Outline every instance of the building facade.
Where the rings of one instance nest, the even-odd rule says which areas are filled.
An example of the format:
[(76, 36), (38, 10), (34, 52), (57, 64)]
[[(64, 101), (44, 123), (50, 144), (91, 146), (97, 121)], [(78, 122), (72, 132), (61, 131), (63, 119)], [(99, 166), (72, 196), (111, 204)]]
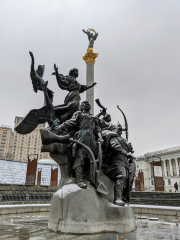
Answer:
[(172, 148), (158, 151), (145, 154), (144, 155), (137, 158), (136, 165), (136, 177), (141, 169), (144, 175), (144, 183), (145, 191), (154, 191), (155, 189), (154, 182), (153, 161), (161, 161), (162, 170), (162, 174), (164, 182), (164, 187), (166, 192), (175, 192), (174, 183), (177, 182), (180, 188), (180, 147), (174, 147), (176, 148)]
[(9, 145), (11, 137), (12, 130), (10, 126), (6, 125), (1, 125), (0, 128), (0, 154), (1, 158), (5, 158), (8, 154), (9, 150)]
[[(32, 132), (29, 134), (23, 135), (19, 134), (15, 131), (12, 130), (10, 126), (6, 126), (2, 125), (0, 128), (0, 144), (1, 142), (0, 149), (0, 159), (5, 159), (17, 161), (22, 162), (27, 162), (28, 160), (28, 155), (31, 154), (38, 154), (38, 159), (50, 159), (49, 153), (41, 153), (41, 142), (40, 129), (45, 129), (45, 124), (39, 124), (37, 128)], [(14, 128), (24, 119), (21, 117), (15, 117), (15, 119), (14, 124), (15, 122)]]

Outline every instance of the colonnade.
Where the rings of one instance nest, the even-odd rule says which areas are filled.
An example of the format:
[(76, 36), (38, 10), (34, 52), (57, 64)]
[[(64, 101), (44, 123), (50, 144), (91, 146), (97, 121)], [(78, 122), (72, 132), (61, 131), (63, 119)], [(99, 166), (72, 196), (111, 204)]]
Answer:
[[(168, 177), (176, 176), (180, 176), (180, 159), (174, 158), (170, 159), (165, 159), (161, 160), (162, 166), (162, 168), (163, 176)], [(148, 168), (149, 166), (149, 177), (151, 178), (153, 174), (152, 169), (152, 161), (149, 161)]]

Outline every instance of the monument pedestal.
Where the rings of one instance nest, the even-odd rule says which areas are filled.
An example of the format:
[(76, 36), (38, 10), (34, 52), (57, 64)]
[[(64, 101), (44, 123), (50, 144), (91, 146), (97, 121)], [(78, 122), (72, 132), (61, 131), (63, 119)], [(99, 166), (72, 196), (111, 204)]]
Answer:
[(134, 213), (131, 207), (125, 206), (121, 207), (113, 204), (95, 190), (93, 186), (88, 182), (86, 180), (87, 189), (80, 189), (76, 183), (76, 178), (69, 178), (64, 186), (55, 193), (52, 199), (49, 218), (48, 227), (51, 230), (55, 231), (60, 231), (64, 233), (87, 234), (103, 232), (115, 232), (126, 233), (134, 230), (136, 226), (135, 221)]

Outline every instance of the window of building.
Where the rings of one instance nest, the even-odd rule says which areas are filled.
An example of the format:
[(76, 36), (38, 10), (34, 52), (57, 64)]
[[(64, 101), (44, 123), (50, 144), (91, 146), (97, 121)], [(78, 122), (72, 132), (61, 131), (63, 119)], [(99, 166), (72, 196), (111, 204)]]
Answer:
[(171, 185), (171, 181), (172, 180), (168, 179), (168, 185)]
[(163, 184), (165, 185), (165, 180), (163, 180)]
[(173, 161), (171, 161), (171, 165), (173, 166)]
[(139, 166), (140, 165), (137, 165), (137, 169)]
[(167, 177), (168, 175), (168, 170), (167, 172)]
[(173, 177), (174, 175), (174, 170), (173, 172)]
[(151, 185), (154, 185), (154, 181), (152, 179), (151, 181)]

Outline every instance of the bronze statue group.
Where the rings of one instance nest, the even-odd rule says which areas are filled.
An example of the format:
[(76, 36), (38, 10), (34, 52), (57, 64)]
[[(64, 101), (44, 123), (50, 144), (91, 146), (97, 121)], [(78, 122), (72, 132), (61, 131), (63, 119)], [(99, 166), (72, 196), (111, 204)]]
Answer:
[[(20, 124), (14, 129), (21, 134), (27, 134), (31, 132), (36, 128), (38, 124), (48, 122), (49, 126), (42, 138), (43, 144), (48, 143), (60, 143), (68, 146), (67, 154), (71, 160), (71, 176), (76, 178), (77, 185), (83, 189), (87, 188), (86, 180), (88, 180), (97, 188), (95, 183), (97, 179), (92, 180), (93, 176), (83, 177), (89, 175), (93, 175), (92, 170), (98, 165), (99, 171), (114, 182), (114, 204), (122, 206), (127, 202), (129, 202), (130, 190), (131, 190), (135, 173), (135, 157), (131, 154), (134, 152), (131, 143), (128, 142), (128, 130), (127, 121), (125, 117), (126, 125), (124, 130), (119, 123), (115, 124), (111, 123), (111, 117), (109, 113), (108, 115), (106, 109), (101, 105), (99, 100), (95, 100), (102, 109), (98, 115), (94, 116), (90, 113), (91, 107), (88, 101), (83, 101), (80, 105), (80, 94), (96, 85), (96, 82), (90, 86), (82, 85), (77, 81), (78, 74), (78, 69), (74, 68), (69, 71), (69, 75), (65, 76), (58, 73), (58, 68), (54, 64), (54, 71), (52, 74), (56, 76), (57, 83), (60, 88), (69, 92), (65, 99), (63, 104), (57, 106), (53, 106), (53, 92), (47, 88), (48, 83), (42, 79), (45, 66), (39, 65), (37, 70), (35, 72), (34, 63), (34, 55), (30, 52), (32, 60), (30, 77), (32, 81), (34, 91), (37, 92), (39, 90), (44, 92), (45, 105), (40, 109), (31, 110)], [(90, 170), (90, 162), (92, 162), (92, 156), (99, 161), (93, 163), (93, 166)], [(122, 137), (122, 132), (126, 130), (126, 139)]]

